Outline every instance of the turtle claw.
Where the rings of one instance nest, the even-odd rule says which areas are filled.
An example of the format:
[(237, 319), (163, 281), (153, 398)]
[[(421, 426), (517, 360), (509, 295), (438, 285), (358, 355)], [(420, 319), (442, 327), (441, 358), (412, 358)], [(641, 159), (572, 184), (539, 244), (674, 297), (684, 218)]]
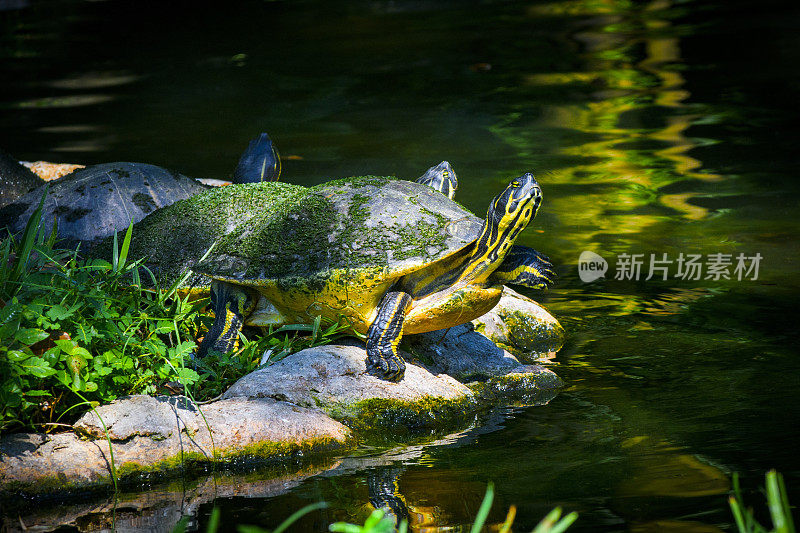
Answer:
[(400, 356), (393, 354), (386, 356), (382, 356), (378, 354), (369, 354), (367, 358), (367, 372), (376, 374), (382, 379), (389, 381), (396, 382), (402, 380), (405, 370), (405, 364)]

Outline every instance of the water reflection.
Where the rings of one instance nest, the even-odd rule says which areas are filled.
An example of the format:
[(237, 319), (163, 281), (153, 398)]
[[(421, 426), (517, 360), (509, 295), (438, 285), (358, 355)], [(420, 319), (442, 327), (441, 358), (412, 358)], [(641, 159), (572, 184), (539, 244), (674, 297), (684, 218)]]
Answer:
[[(722, 175), (703, 170), (702, 162), (688, 154), (698, 143), (685, 133), (701, 115), (697, 107), (684, 104), (689, 95), (680, 69), (680, 33), (686, 29), (675, 28), (669, 18), (674, 15), (671, 2), (659, 0), (642, 5), (625, 2), (564, 2), (532, 7), (529, 11), (533, 16), (578, 15), (572, 37), (582, 45), (580, 69), (570, 72), (526, 74), (525, 83), (538, 89), (559, 88), (563, 91), (584, 93), (587, 99), (547, 107), (533, 127), (556, 131), (568, 127), (572, 132), (558, 151), (576, 163), (554, 169), (547, 179), (558, 184), (583, 185), (575, 193), (556, 197), (550, 209), (564, 217), (569, 233), (565, 240), (586, 249), (592, 249), (593, 234), (632, 235), (643, 234), (667, 218), (675, 218), (676, 211), (684, 220), (701, 220), (708, 216), (709, 210), (691, 202), (698, 193), (693, 190), (665, 193), (660, 191), (668, 185), (690, 179), (710, 182), (722, 180)], [(501, 127), (500, 132), (513, 137), (515, 133)]]

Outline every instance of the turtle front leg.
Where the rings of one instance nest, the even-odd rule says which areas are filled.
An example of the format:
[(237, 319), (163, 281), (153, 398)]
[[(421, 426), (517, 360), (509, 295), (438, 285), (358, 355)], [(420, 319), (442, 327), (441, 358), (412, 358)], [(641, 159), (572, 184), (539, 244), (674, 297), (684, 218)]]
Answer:
[(377, 316), (367, 332), (367, 369), (376, 371), (381, 377), (390, 381), (400, 381), (403, 377), (406, 365), (396, 350), (402, 335), (403, 324), (407, 313), (411, 306), (412, 298), (408, 293), (398, 291), (396, 292), (387, 292), (380, 304)]
[(501, 264), (492, 274), (490, 279), (500, 284), (514, 284), (537, 289), (545, 289), (552, 285), (557, 277), (552, 264), (546, 256), (531, 248), (519, 245), (513, 245)]
[(211, 328), (204, 338), (197, 352), (197, 357), (203, 357), (211, 350), (227, 353), (235, 348), (239, 333), (243, 327), (245, 318), (253, 311), (256, 302), (247, 292), (240, 287), (225, 282), (213, 281), (211, 285), (211, 303), (215, 318)]

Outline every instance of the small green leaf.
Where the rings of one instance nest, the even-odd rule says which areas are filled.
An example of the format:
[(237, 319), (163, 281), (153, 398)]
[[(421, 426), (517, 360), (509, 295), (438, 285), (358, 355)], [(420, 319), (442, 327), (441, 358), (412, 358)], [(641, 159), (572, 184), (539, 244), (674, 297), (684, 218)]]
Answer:
[(23, 328), (17, 330), (14, 335), (15, 340), (25, 345), (32, 345), (49, 337), (48, 333), (39, 329), (31, 328)]
[(87, 364), (86, 359), (78, 355), (69, 355), (65, 360), (66, 365), (70, 372), (72, 373), (73, 377), (79, 375), (81, 371), (85, 368)]
[(7, 356), (8, 360), (13, 363), (17, 363), (25, 360), (32, 356), (32, 354), (23, 352), (18, 350), (7, 350)]
[(49, 366), (45, 360), (39, 357), (33, 356), (25, 360), (20, 366), (28, 373), (38, 378), (44, 378), (52, 375), (56, 373), (56, 370)]
[(59, 321), (64, 320), (73, 316), (80, 306), (80, 305), (76, 303), (72, 306), (68, 308), (60, 304), (57, 304), (53, 306), (45, 313), (47, 317), (54, 321)]
[(184, 384), (192, 384), (198, 381), (200, 378), (199, 374), (195, 370), (188, 368), (182, 368), (178, 370), (177, 376), (179, 381)]
[(23, 394), (26, 396), (42, 397), (43, 396), (52, 396), (52, 395), (49, 391), (41, 390), (32, 390), (28, 391), (25, 391)]
[(67, 339), (60, 339), (54, 341), (55, 345), (59, 347), (64, 353), (68, 355), (72, 355), (77, 347), (77, 342)]

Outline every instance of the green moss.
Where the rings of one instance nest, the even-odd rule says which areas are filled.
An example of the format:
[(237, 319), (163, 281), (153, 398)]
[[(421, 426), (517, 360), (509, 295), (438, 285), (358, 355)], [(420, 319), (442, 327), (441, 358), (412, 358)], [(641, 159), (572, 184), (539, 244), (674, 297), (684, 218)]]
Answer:
[(375, 187), (381, 187), (393, 180), (393, 178), (382, 176), (377, 176), (369, 175), (367, 176), (361, 176), (344, 178), (325, 183), (317, 186), (316, 188), (319, 188), (333, 186), (341, 186), (352, 189), (370, 186)]
[(555, 319), (551, 321), (543, 320), (539, 317), (522, 311), (514, 311), (500, 310), (496, 316), (502, 321), (505, 338), (491, 338), (498, 344), (515, 354), (538, 353), (546, 353), (560, 349), (564, 342), (565, 332), (563, 328)]
[(540, 372), (513, 373), (491, 378), (487, 380), (468, 384), (469, 388), (474, 392), (479, 402), (483, 405), (543, 405), (552, 399), (563, 385), (563, 381), (554, 373), (542, 368)]
[(326, 408), (329, 415), (355, 430), (364, 432), (405, 430), (410, 431), (460, 425), (471, 418), (473, 413), (478, 409), (478, 405), (470, 395), (454, 400), (426, 397), (419, 401), (406, 401), (390, 399), (374, 398), (344, 406)]
[[(185, 267), (194, 265), (210, 246), (216, 242), (212, 255), (196, 269), (200, 272), (219, 274), (232, 279), (281, 279), (286, 288), (312, 284), (325, 285), (334, 270), (388, 266), (395, 262), (417, 258), (420, 264), (433, 260), (447, 250), (445, 226), (449, 221), (447, 217), (423, 207), (418, 221), (398, 221), (385, 212), (385, 205), (370, 205), (390, 178), (366, 176), (334, 181), (310, 188), (278, 183), (264, 183), (227, 187), (209, 191), (154, 213), (135, 228), (132, 252), (137, 255), (147, 255), (163, 280), (175, 279)], [(176, 222), (183, 227), (176, 232)]]

